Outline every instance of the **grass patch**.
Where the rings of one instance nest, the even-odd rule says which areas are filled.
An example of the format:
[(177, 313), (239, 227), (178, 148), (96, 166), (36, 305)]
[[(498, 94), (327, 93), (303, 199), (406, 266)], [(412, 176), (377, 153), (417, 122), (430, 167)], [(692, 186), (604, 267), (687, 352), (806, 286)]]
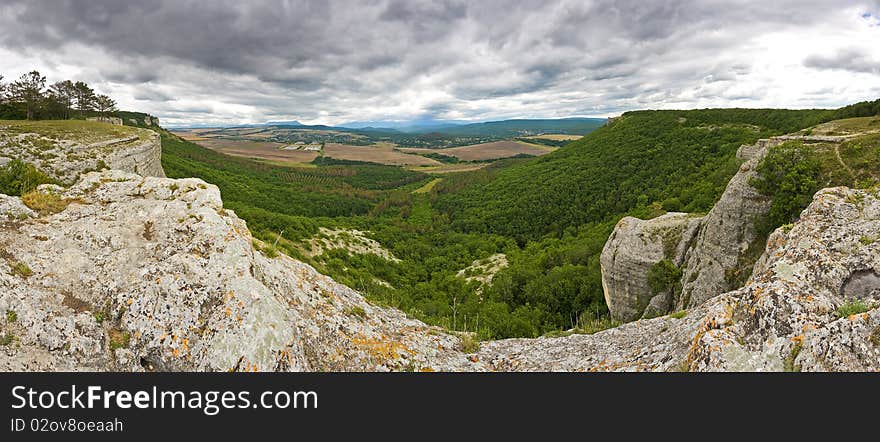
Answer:
[(681, 319), (687, 316), (687, 312), (686, 310), (682, 310), (669, 314), (669, 317), (676, 319)]
[(870, 310), (870, 309), (865, 303), (860, 300), (851, 300), (838, 307), (836, 311), (836, 316), (839, 318), (843, 318), (858, 314), (864, 313)]
[(473, 334), (465, 334), (461, 336), (460, 347), (461, 345), (461, 351), (467, 354), (475, 353), (479, 351), (481, 346), (480, 341), (475, 338)]
[(0, 335), (0, 346), (7, 346), (13, 343), (15, 338), (14, 334), (8, 333), (4, 333), (6, 334)]
[(62, 211), (73, 201), (68, 199), (64, 199), (55, 193), (45, 193), (34, 191), (22, 195), (21, 199), (24, 204), (31, 209), (38, 212), (41, 216), (51, 214), (58, 213)]
[(594, 315), (590, 313), (585, 313), (580, 315), (578, 321), (578, 325), (575, 329), (575, 334), (593, 334), (605, 330), (619, 326), (621, 323), (612, 319), (608, 316), (602, 316), (598, 318)]
[(27, 278), (33, 275), (33, 271), (29, 267), (29, 266), (24, 263), (20, 262), (16, 262), (11, 264), (12, 274), (23, 278)]
[(9, 323), (16, 322), (18, 318), (17, 313), (13, 310), (7, 310), (5, 317), (6, 317), (6, 322)]
[(358, 317), (362, 319), (366, 319), (367, 315), (365, 309), (360, 306), (353, 306), (345, 310), (345, 313), (350, 316), (353, 316)]
[(116, 328), (114, 328), (109, 331), (109, 348), (112, 350), (129, 347), (130, 342), (130, 333)]
[(801, 342), (797, 342), (793, 347), (789, 355), (785, 358), (784, 363), (784, 371), (789, 372), (800, 372), (801, 370), (800, 366), (796, 365), (795, 361), (800, 352), (802, 351), (803, 345)]

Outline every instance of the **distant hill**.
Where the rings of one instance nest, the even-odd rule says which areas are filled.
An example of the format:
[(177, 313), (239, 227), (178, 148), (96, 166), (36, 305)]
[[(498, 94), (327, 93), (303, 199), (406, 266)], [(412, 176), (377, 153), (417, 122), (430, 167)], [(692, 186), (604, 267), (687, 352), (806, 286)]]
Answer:
[(488, 136), (510, 137), (545, 134), (546, 133), (583, 135), (603, 125), (607, 120), (603, 118), (566, 118), (564, 119), (517, 119), (450, 126), (443, 126), (432, 128), (429, 132), (437, 132), (449, 135), (468, 136)]
[(739, 165), (734, 155), (739, 145), (752, 143), (760, 138), (792, 132), (834, 119), (877, 114), (880, 109), (879, 100), (832, 110), (713, 109), (681, 111), (641, 111), (629, 112), (605, 126), (549, 155), (501, 170), (489, 177), (460, 178), (458, 184), (451, 180), (436, 187), (441, 195), (436, 205), (450, 216), (456, 228), (466, 231), (483, 231), (512, 236), (521, 241), (538, 238), (549, 233), (558, 234), (585, 224), (612, 221), (627, 213), (645, 213), (669, 200), (670, 210), (702, 212), (710, 209)]

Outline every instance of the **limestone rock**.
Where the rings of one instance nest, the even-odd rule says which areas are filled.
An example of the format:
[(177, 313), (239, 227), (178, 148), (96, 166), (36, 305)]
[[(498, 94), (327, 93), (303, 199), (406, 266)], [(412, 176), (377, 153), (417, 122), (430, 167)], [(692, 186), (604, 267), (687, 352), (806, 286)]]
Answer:
[(648, 281), (648, 273), (651, 266), (664, 259), (668, 259), (678, 267), (682, 264), (685, 254), (700, 224), (700, 218), (683, 213), (669, 213), (650, 220), (643, 220), (631, 217), (625, 217), (619, 221), (604, 247), (600, 259), (603, 287), (607, 304), (614, 320), (626, 322), (641, 318), (650, 304), (649, 316), (655, 316), (666, 313), (671, 305), (673, 293), (654, 293)]
[[(48, 123), (38, 122), (33, 124), (8, 122), (0, 125), (0, 157), (18, 158), (25, 162), (33, 164), (43, 172), (68, 186), (75, 183), (81, 174), (103, 168), (116, 169), (135, 173), (145, 176), (165, 177), (161, 164), (161, 146), (159, 134), (151, 130), (128, 127), (107, 126), (99, 123), (86, 123), (96, 127), (84, 127), (81, 132), (66, 129), (60, 130)], [(101, 126), (103, 130), (94, 129)]]
[[(141, 176), (116, 170), (90, 173), (61, 195), (71, 202), (63, 212), (37, 219), (22, 221), (15, 229), (0, 228), (0, 267), (0, 311), (16, 311), (17, 320), (2, 327), (16, 338), (14, 344), (0, 348), (0, 369), (11, 370), (302, 370), (377, 370), (429, 368), (457, 347), (460, 339), (405, 317), (401, 312), (372, 306), (354, 291), (283, 255), (271, 260), (255, 250), (245, 223), (223, 207), (218, 188), (197, 179), (175, 180)], [(11, 263), (25, 263), (33, 274), (16, 274)]]
[(23, 204), (20, 198), (6, 195), (0, 193), (0, 223), (7, 221), (21, 220), (27, 218), (34, 217), (35, 213), (29, 208)]
[(121, 118), (117, 117), (105, 116), (99, 117), (93, 117), (87, 118), (87, 121), (93, 121), (106, 123), (116, 125), (122, 126), (123, 122)]
[(764, 244), (757, 231), (755, 220), (764, 217), (770, 212), (771, 200), (750, 185), (750, 180), (756, 176), (756, 168), (771, 147), (783, 143), (782, 139), (761, 140), (753, 146), (742, 146), (737, 155), (747, 160), (730, 181), (718, 202), (703, 219), (694, 246), (688, 251), (682, 279), (682, 296), (677, 300), (676, 309), (683, 309), (702, 304), (710, 297), (740, 287), (750, 273), (755, 261), (764, 250)]

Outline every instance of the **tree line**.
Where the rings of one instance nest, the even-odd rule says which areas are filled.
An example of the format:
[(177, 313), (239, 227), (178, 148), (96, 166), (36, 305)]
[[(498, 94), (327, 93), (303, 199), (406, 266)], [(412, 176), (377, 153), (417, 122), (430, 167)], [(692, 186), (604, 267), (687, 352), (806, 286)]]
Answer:
[(3, 82), (4, 76), (0, 75), (0, 118), (7, 119), (25, 119), (29, 120), (44, 119), (63, 119), (80, 118), (96, 113), (104, 117), (117, 110), (115, 100), (107, 95), (96, 93), (94, 89), (84, 82), (67, 80), (55, 82), (47, 86), (47, 78), (38, 71), (34, 70), (20, 76), (17, 80), (7, 83)]

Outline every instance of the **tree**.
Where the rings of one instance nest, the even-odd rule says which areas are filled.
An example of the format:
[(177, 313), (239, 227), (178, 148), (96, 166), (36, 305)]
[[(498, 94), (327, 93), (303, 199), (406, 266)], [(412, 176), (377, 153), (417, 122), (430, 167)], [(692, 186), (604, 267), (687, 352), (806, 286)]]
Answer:
[(2, 81), (4, 77), (0, 74), (0, 104), (4, 104), (6, 97), (6, 86)]
[(106, 117), (107, 113), (116, 111), (116, 103), (113, 99), (106, 95), (100, 94), (95, 99), (95, 107), (97, 111), (101, 113), (101, 115)]
[(94, 110), (96, 97), (94, 90), (85, 83), (81, 81), (79, 81), (74, 84), (76, 107), (81, 114), (91, 110)]
[(12, 99), (25, 104), (27, 111), (27, 119), (31, 120), (35, 118), (35, 114), (37, 107), (44, 97), (44, 93), (46, 77), (41, 75), (38, 71), (32, 71), (21, 76), (20, 79), (14, 82), (10, 86), (10, 90)]
[(50, 86), (50, 93), (54, 96), (56, 100), (64, 106), (64, 118), (69, 119), (71, 115), (70, 115), (77, 92), (76, 86), (69, 79), (64, 81), (56, 82)]

